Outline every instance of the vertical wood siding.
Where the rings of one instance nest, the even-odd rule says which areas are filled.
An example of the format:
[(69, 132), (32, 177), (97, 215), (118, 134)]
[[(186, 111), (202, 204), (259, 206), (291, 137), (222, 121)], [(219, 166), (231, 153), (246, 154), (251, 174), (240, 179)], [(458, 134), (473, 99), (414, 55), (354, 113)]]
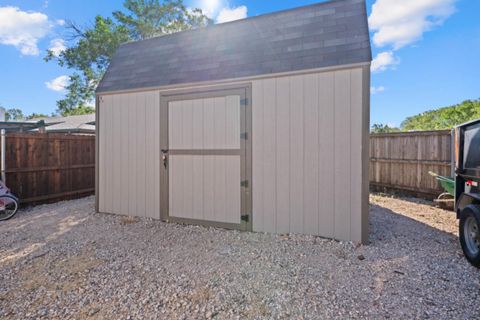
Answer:
[(179, 218), (184, 218), (219, 222), (226, 223), (240, 223), (240, 191), (240, 156), (214, 156), (170, 155), (169, 168), (169, 216)]
[(110, 95), (100, 97), (99, 110), (99, 210), (101, 212), (156, 218), (160, 219), (159, 184), (159, 168), (160, 164), (159, 135), (159, 92), (153, 92)]
[[(169, 217), (182, 218), (239, 224), (241, 214), (240, 155), (177, 155), (171, 154), (169, 161)], [(169, 150), (240, 150), (240, 96), (231, 96), (173, 101), (169, 102)]]
[(362, 228), (363, 221), (366, 217), (364, 202), (362, 175), (367, 164), (363, 161), (363, 154), (369, 147), (363, 145), (364, 138), (368, 133), (363, 126), (364, 116), (364, 95), (366, 91), (363, 82), (363, 68), (253, 81), (252, 91), (253, 131), (253, 231), (285, 233), (289, 232), (313, 234), (342, 240), (363, 241), (367, 231)]
[(169, 102), (169, 149), (184, 150), (240, 149), (240, 100), (239, 96), (228, 96), (224, 97), (189, 100), (173, 101)]
[[(253, 231), (265, 232), (313, 234), (342, 240), (365, 241), (368, 230), (368, 190), (365, 175), (368, 169), (368, 105), (368, 68), (355, 69), (263, 79), (252, 81), (252, 165)], [(159, 218), (159, 175), (160, 161), (159, 138), (159, 91), (123, 94), (102, 96), (100, 104), (99, 171), (99, 205), (102, 212), (118, 213)], [(229, 207), (239, 208), (239, 180), (230, 185), (224, 183), (229, 175), (241, 176), (235, 172), (239, 166), (232, 156), (192, 156), (170, 155), (170, 188), (179, 188), (187, 193), (188, 202), (174, 198), (169, 199), (175, 216), (214, 221), (237, 223), (241, 213), (225, 210)], [(179, 125), (170, 127), (170, 149), (235, 149), (239, 147), (238, 97), (223, 97), (171, 102), (179, 108), (170, 108), (170, 120)]]

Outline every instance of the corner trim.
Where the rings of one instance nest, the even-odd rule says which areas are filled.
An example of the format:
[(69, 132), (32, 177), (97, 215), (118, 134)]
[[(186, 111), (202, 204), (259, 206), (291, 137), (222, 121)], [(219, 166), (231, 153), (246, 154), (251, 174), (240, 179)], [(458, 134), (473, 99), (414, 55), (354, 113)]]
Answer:
[(99, 122), (100, 116), (100, 109), (99, 109), (101, 97), (97, 96), (95, 100), (95, 212), (99, 213), (99, 196), (100, 198), (99, 189), (99, 136), (100, 120)]
[(370, 76), (371, 78), (370, 70), (370, 66), (363, 66), (362, 84), (363, 88), (362, 107), (363, 117), (362, 122), (363, 126), (362, 149), (362, 195), (361, 230), (361, 241), (364, 245), (368, 243), (369, 235), (369, 169), (370, 143)]

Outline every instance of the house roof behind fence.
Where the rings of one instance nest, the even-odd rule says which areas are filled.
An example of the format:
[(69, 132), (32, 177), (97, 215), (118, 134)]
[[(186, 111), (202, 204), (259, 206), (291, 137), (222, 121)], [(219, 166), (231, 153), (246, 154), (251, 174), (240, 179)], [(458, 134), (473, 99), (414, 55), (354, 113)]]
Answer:
[(119, 47), (104, 77), (97, 88), (97, 93), (134, 89), (229, 79), (321, 68), (371, 61), (371, 52), (365, 0), (334, 0), (331, 1), (211, 26), (124, 44)]
[(45, 123), (47, 132), (72, 132), (95, 133), (95, 114), (86, 114), (84, 115), (77, 115), (62, 117), (49, 117), (37, 118), (33, 121), (43, 120)]

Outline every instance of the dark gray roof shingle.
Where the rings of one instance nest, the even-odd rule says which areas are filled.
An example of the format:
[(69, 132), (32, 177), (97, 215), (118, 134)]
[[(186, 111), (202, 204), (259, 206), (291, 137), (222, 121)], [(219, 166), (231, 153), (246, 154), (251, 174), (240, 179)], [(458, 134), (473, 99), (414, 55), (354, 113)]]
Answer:
[(326, 2), (226, 23), (125, 44), (121, 45), (114, 56), (104, 77), (97, 88), (97, 92), (105, 92), (218, 80), (311, 69), (371, 61), (371, 52), (365, 0), (334, 0)]

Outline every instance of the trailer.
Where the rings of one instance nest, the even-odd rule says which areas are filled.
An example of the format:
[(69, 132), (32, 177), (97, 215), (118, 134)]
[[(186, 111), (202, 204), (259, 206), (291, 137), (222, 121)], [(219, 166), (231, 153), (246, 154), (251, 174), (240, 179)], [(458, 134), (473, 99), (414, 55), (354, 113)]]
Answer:
[(454, 128), (454, 141), (455, 149), (454, 153), (455, 179), (455, 209), (457, 217), (460, 221), (459, 226), (459, 236), (462, 249), (467, 260), (473, 265), (480, 269), (480, 191), (479, 187), (480, 179), (480, 119), (479, 119), (460, 125)]

